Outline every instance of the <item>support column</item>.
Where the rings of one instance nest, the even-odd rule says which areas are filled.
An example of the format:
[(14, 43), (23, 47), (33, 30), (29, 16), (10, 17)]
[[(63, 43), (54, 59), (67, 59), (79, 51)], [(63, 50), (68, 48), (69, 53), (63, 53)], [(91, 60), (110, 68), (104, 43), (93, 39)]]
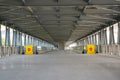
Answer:
[(120, 22), (118, 22), (118, 38), (117, 39), (118, 49), (119, 57), (120, 55)]
[(97, 45), (97, 34), (95, 34), (95, 45)]
[(101, 30), (101, 35), (99, 36), (101, 36), (100, 40), (101, 39), (100, 41), (102, 42), (100, 43), (102, 47), (104, 44), (104, 30)]
[(5, 41), (5, 46), (10, 46), (10, 28), (6, 27), (6, 34), (5, 38), (6, 36)]
[(28, 46), (30, 43), (30, 36), (28, 34)]
[(23, 43), (22, 38), (22, 33), (20, 31), (20, 46), (22, 46), (22, 41)]
[(89, 44), (91, 44), (91, 37), (89, 35)]
[(104, 33), (104, 44), (107, 45), (107, 32), (105, 28)]
[(26, 34), (24, 34), (24, 46), (26, 46)]
[(105, 49), (104, 42), (104, 29), (102, 29), (101, 32), (101, 44), (100, 42), (101, 49), (101, 53), (105, 53)]
[(93, 35), (90, 36), (91, 44), (93, 43), (92, 36)]
[(101, 51), (101, 32), (98, 32), (98, 53), (102, 52)]
[(1, 30), (1, 24), (0, 26), (0, 46), (2, 46), (2, 41)]
[(33, 45), (32, 36), (31, 37), (31, 45)]
[(2, 46), (2, 41), (1, 30), (1, 24), (0, 26), (0, 56), (1, 58), (3, 53)]
[(14, 31), (13, 34), (14, 32), (13, 38), (13, 40), (14, 44), (13, 42), (14, 46), (17, 46), (17, 31), (15, 29)]
[(89, 37), (87, 37), (88, 44), (90, 44), (89, 39)]
[(114, 38), (113, 27), (114, 26), (110, 27), (110, 45), (114, 44), (115, 43)]
[(104, 39), (105, 49), (105, 53), (109, 52), (108, 51), (107, 39), (107, 32), (105, 28), (104, 33)]
[(117, 42), (120, 46), (120, 21), (118, 24), (118, 35)]
[(109, 28), (110, 30), (110, 53), (112, 56), (113, 52), (113, 44), (115, 43), (114, 40), (113, 27), (113, 26)]
[(58, 41), (58, 47), (60, 50), (64, 50), (65, 42), (63, 41)]
[(10, 55), (11, 54), (10, 47), (10, 28), (8, 27), (6, 27), (6, 31), (5, 40), (5, 55)]
[(16, 33), (16, 47), (18, 47), (19, 43), (19, 33), (20, 32), (16, 31), (17, 35)]
[(23, 52), (22, 41), (22, 34), (23, 33), (19, 32), (20, 36), (19, 35), (20, 45), (20, 49), (19, 47), (20, 51), (20, 54), (23, 54), (24, 50)]
[(92, 36), (92, 44), (95, 44), (94, 37), (94, 33)]

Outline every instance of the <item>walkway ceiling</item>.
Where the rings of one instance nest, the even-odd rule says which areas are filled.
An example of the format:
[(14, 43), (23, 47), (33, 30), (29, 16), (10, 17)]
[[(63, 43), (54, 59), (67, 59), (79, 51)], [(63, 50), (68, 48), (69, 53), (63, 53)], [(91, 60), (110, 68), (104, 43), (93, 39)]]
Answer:
[(7, 21), (6, 25), (7, 24), (22, 31), (32, 35), (36, 37), (40, 38), (53, 43), (59, 41), (74, 41), (78, 39), (82, 38), (93, 32), (98, 30), (109, 24), (107, 23), (115, 22), (117, 21), (117, 17), (119, 17), (120, 13), (120, 1), (118, 0), (0, 0), (0, 18), (2, 22)]

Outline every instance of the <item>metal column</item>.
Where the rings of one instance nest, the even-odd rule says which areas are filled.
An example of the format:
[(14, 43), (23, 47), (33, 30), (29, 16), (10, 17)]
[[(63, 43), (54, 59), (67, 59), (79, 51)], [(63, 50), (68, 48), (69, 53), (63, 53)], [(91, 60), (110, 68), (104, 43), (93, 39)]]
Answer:
[(28, 44), (30, 44), (30, 36), (28, 34)]
[(92, 44), (95, 44), (94, 35), (93, 33), (92, 38)]
[(104, 44), (107, 45), (107, 32), (105, 28), (104, 33)]
[(110, 41), (110, 48), (109, 51), (110, 49), (110, 54), (113, 54), (113, 44), (115, 43), (114, 40), (114, 35), (113, 30), (113, 26), (109, 28), (110, 30), (110, 39), (109, 37)]
[(118, 46), (118, 51), (120, 57), (120, 22), (118, 22), (118, 36), (117, 40)]
[(95, 34), (95, 42), (94, 40), (96, 46), (97, 44), (97, 34)]
[(0, 26), (0, 46), (2, 46), (2, 41), (1, 30), (1, 24)]
[(23, 43), (22, 38), (22, 33), (20, 31), (20, 46), (22, 46), (22, 41)]
[(89, 44), (91, 44), (91, 36), (88, 37), (89, 41)]
[(31, 35), (31, 45), (33, 45), (33, 39)]
[(118, 37), (117, 42), (120, 46), (120, 21), (118, 24)]
[(115, 43), (114, 38), (113, 27), (113, 26), (109, 28), (110, 30), (110, 45), (114, 44)]
[(108, 52), (107, 39), (107, 32), (105, 28), (104, 33), (104, 44), (105, 48), (104, 49), (106, 54)]
[(5, 54), (3, 55), (10, 55), (11, 54), (10, 43), (10, 28), (8, 27), (6, 27), (6, 31), (5, 40), (5, 48), (4, 46), (5, 50), (4, 49)]
[(104, 30), (101, 30), (101, 36), (100, 34), (101, 38), (100, 37), (101, 41), (100, 39), (101, 42), (100, 43), (102, 47), (104, 44)]
[(24, 46), (26, 46), (26, 34), (24, 34)]
[(102, 52), (101, 51), (101, 32), (98, 32), (98, 53)]
[(23, 54), (23, 50), (22, 43), (22, 34), (23, 33), (19, 32), (19, 42), (20, 40), (19, 45), (19, 53), (22, 54)]
[(1, 49), (0, 53), (0, 57), (2, 57), (3, 53), (2, 46), (2, 41), (1, 30), (1, 24), (0, 27), (0, 51)]
[(5, 38), (6, 36), (5, 41), (5, 46), (10, 46), (10, 28), (6, 27), (6, 34)]

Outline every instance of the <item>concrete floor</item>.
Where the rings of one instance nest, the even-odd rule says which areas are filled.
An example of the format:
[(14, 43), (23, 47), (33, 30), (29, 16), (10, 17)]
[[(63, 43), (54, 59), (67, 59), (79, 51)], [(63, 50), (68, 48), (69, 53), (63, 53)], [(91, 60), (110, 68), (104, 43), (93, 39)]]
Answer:
[(92, 55), (78, 54), (74, 52), (64, 51), (53, 51), (55, 52), (50, 52), (46, 54), (36, 55), (29, 56), (23, 55), (16, 55), (0, 59), (0, 80), (120, 80), (120, 58), (117, 58), (108, 56), (96, 55)]

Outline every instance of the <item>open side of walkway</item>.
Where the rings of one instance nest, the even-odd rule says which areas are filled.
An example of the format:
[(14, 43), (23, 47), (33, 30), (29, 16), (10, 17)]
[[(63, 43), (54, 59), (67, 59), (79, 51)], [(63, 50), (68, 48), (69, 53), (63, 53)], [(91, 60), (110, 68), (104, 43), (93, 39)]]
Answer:
[(108, 56), (96, 55), (77, 54), (77, 53), (69, 51), (54, 51), (46, 54), (34, 55), (26, 56), (28, 55), (16, 55), (0, 59), (0, 80), (120, 80), (120, 59), (118, 58)]

